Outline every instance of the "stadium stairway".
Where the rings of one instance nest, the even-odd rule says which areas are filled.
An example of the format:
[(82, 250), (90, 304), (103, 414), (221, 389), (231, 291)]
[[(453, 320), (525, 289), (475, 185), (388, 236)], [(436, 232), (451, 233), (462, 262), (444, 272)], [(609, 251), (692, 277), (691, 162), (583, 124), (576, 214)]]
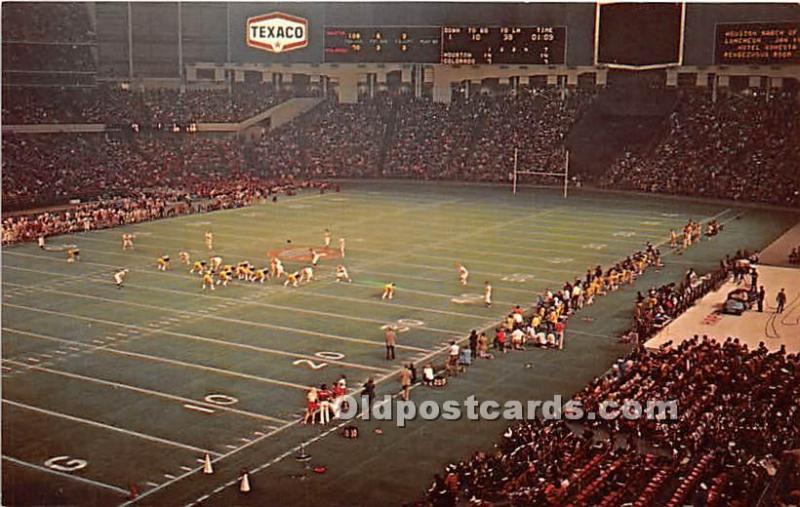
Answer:
[(575, 172), (583, 174), (591, 179), (600, 174), (627, 151), (634, 152), (644, 152), (653, 148), (669, 128), (669, 117), (677, 103), (677, 93), (673, 90), (653, 89), (641, 84), (608, 88), (602, 91), (572, 129), (567, 139), (567, 145), (570, 150), (571, 166)]

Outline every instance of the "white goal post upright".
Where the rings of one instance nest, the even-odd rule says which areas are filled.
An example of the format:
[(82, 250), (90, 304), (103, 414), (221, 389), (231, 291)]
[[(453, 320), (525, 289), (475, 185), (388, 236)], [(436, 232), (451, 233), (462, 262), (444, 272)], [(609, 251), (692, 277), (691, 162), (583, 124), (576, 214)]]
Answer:
[(519, 175), (528, 175), (551, 176), (563, 177), (563, 197), (567, 198), (568, 194), (569, 174), (569, 150), (565, 149), (564, 151), (565, 155), (563, 172), (530, 171), (523, 171), (519, 170), (518, 165), (519, 156), (518, 155), (518, 148), (515, 148), (514, 153), (514, 162), (512, 180), (512, 191), (513, 195), (516, 195), (517, 191)]

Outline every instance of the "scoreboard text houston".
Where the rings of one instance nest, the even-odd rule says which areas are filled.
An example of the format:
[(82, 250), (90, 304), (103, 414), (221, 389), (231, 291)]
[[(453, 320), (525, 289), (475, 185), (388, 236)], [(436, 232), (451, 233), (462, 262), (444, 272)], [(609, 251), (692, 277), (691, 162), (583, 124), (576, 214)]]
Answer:
[(566, 27), (541, 25), (520, 27), (510, 26), (393, 27), (389, 26), (354, 27), (325, 27), (324, 61), (331, 63), (376, 62), (395, 63), (434, 63), (471, 65), (482, 64), (564, 64), (566, 60)]

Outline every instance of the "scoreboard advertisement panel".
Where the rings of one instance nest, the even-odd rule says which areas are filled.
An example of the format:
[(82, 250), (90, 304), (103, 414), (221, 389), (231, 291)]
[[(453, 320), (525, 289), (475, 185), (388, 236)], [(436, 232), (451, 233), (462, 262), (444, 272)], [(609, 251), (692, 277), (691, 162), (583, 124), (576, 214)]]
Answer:
[(325, 27), (323, 61), (333, 63), (373, 62), (400, 63), (439, 63), (441, 48), (441, 29), (437, 27), (405, 27), (383, 26), (363, 27)]
[(480, 26), (460, 27), (450, 26), (442, 28), (442, 53), (441, 64), (540, 64), (544, 65), (565, 63), (566, 47), (566, 26), (543, 26), (518, 27), (510, 26)]
[(771, 23), (732, 23), (718, 24), (716, 28), (716, 40), (715, 63), (720, 64), (800, 64), (800, 22), (773, 22)]

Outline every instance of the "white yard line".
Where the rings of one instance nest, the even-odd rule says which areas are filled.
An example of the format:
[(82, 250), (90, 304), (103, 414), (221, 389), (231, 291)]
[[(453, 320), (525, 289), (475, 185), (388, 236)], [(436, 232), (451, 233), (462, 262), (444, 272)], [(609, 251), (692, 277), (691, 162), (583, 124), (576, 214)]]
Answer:
[[(162, 392), (113, 381), (106, 380), (79, 374), (64, 371), (38, 365), (32, 367), (33, 370), (46, 372), (52, 374), (66, 377), (88, 382), (119, 388), (184, 403), (188, 403), (248, 417), (271, 422), (286, 423), (287, 421), (282, 419), (252, 412), (215, 404)], [(11, 359), (5, 359), (2, 361), (12, 364), (22, 365), (24, 364)]]
[[(105, 347), (88, 347), (91, 349), (99, 350), (113, 354), (126, 356), (158, 362), (161, 362), (198, 370), (207, 371), (223, 375), (253, 380), (263, 383), (278, 385), (305, 391), (309, 390), (312, 386), (298, 384), (239, 372), (166, 358), (158, 356), (116, 349)], [(57, 342), (63, 342), (78, 343), (76, 342), (42, 334), (19, 330), (13, 328), (3, 327), (4, 331), (12, 332)]]
[[(336, 335), (303, 329), (225, 317), (205, 313), (202, 318), (275, 330), (373, 346), (385, 346), (382, 342)], [(317, 358), (311, 356), (222, 340), (215, 339), (193, 334), (156, 329), (161, 333), (227, 346), (252, 350), (270, 354), (289, 356), (299, 358), (316, 360)], [(151, 309), (169, 313), (186, 315), (197, 317), (196, 311), (186, 311), (127, 301), (110, 300), (105, 298), (55, 290), (40, 289), (45, 292), (58, 293), (74, 297), (78, 297), (134, 307)], [(69, 317), (142, 330), (148, 330), (145, 327), (113, 321), (93, 318), (72, 314), (47, 310), (52, 313)], [(344, 366), (375, 371), (382, 371), (384, 369), (339, 361), (329, 361)], [(398, 346), (399, 349), (425, 352), (429, 349), (410, 346)], [(21, 308), (33, 311), (45, 311), (40, 309), (23, 305), (9, 304), (8, 306)]]
[(3, 398), (2, 403), (27, 410), (40, 413), (90, 426), (102, 428), (108, 430), (173, 447), (180, 448), (199, 453), (209, 452), (209, 454), (219, 456), (219, 454), (201, 448), (159, 437), (154, 436), (131, 430), (126, 429), (92, 420), (82, 418), (50, 410)]
[(129, 495), (129, 491), (113, 485), (63, 472), (47, 467), (32, 463), (3, 454), (2, 459), (18, 465), (34, 469), (38, 471), (48, 473), (75, 481), (113, 491), (123, 495), (126, 497)]

